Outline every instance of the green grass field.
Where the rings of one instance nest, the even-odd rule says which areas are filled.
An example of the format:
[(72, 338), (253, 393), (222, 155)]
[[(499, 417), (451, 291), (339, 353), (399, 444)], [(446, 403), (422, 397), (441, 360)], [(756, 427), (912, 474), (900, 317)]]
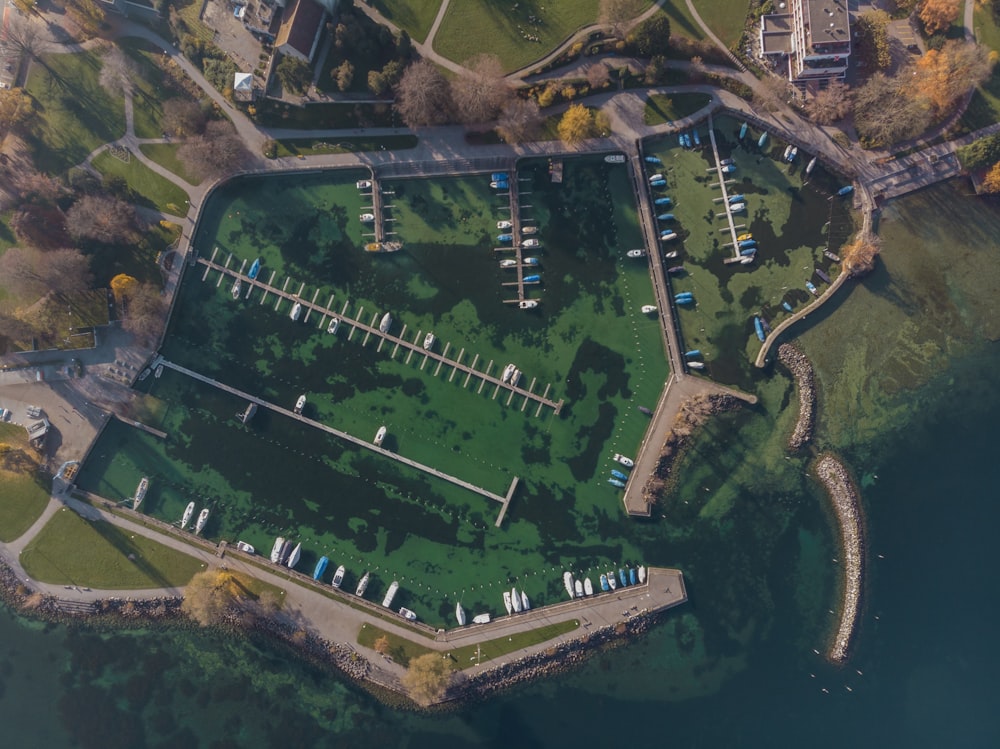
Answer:
[(172, 172), (189, 184), (194, 185), (201, 183), (189, 174), (177, 156), (177, 152), (181, 144), (177, 143), (156, 143), (154, 144), (141, 144), (140, 149), (143, 155)]
[(396, 136), (365, 138), (349, 137), (345, 138), (329, 139), (313, 139), (309, 138), (295, 139), (286, 139), (278, 141), (277, 157), (316, 155), (384, 150), (398, 151), (413, 148), (418, 144), (418, 137), (411, 135)]
[(173, 215), (181, 216), (186, 215), (188, 195), (182, 188), (155, 172), (133, 156), (126, 163), (106, 151), (93, 159), (92, 165), (103, 174), (122, 177), (134, 193), (141, 198), (140, 203), (145, 202), (148, 206)]
[(748, 0), (692, 0), (699, 14), (702, 19), (727, 47), (732, 49), (737, 43), (742, 35), (749, 7)]
[(441, 4), (441, 0), (375, 0), (370, 4), (386, 18), (399, 27), (407, 31), (412, 39), (421, 43), (425, 41)]
[(711, 98), (708, 94), (692, 93), (683, 93), (670, 96), (659, 94), (652, 95), (647, 101), (644, 113), (644, 121), (646, 125), (655, 125), (662, 124), (686, 117), (691, 115), (710, 103)]
[[(1000, 118), (1000, 67), (994, 69), (993, 75), (975, 92), (961, 121), (963, 128), (968, 131), (973, 131), (997, 122)], [(974, 20), (974, 25), (977, 42), (993, 50), (1000, 52), (1000, 29), (989, 6), (976, 9)]]
[(667, 15), (670, 21), (672, 36), (682, 36), (694, 40), (705, 39), (705, 34), (702, 28), (695, 20), (683, 0), (670, 0), (661, 7), (661, 12)]
[[(23, 475), (0, 471), (0, 486), (2, 486), (2, 499), (0, 499), (0, 542), (10, 542), (21, 536), (40, 516), (49, 500), (49, 494), (35, 479), (34, 475)], [(7, 442), (0, 431), (0, 442)], [(22, 427), (13, 427), (24, 434)], [(5, 429), (11, 425), (0, 425)]]
[(28, 139), (33, 148), (35, 164), (43, 172), (60, 175), (74, 165), (81, 163), (88, 154), (104, 143), (120, 138), (125, 132), (124, 104), (122, 97), (112, 95), (99, 85), (101, 61), (97, 53), (89, 51), (73, 54), (43, 55), (40, 62), (32, 65), (26, 88), (36, 100), (41, 120)]
[(22, 553), (21, 562), (28, 574), (37, 580), (54, 584), (70, 584), (101, 589), (140, 589), (183, 586), (204, 566), (196, 559), (139, 535), (132, 536), (108, 522), (89, 522), (65, 507), (57, 513)]

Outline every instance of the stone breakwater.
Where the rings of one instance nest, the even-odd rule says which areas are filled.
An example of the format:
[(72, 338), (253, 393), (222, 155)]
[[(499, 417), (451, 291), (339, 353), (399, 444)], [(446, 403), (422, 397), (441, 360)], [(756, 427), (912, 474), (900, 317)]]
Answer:
[(864, 569), (864, 534), (859, 493), (845, 466), (833, 455), (824, 455), (815, 463), (815, 472), (828, 491), (838, 522), (840, 533), (842, 566), (844, 571), (843, 588), (843, 599), (840, 609), (840, 620), (835, 634), (826, 655), (831, 662), (840, 663), (846, 661), (860, 612)]
[(799, 450), (812, 439), (814, 427), (816, 404), (816, 393), (813, 366), (804, 353), (791, 343), (782, 343), (778, 349), (778, 359), (792, 374), (796, 382), (799, 400), (799, 416), (795, 427), (788, 443), (789, 448), (794, 451)]
[(697, 395), (686, 401), (679, 410), (672, 426), (667, 434), (653, 473), (647, 480), (643, 488), (643, 498), (648, 506), (652, 506), (665, 492), (672, 488), (676, 478), (674, 469), (697, 433), (697, 429), (713, 415), (738, 409), (744, 404), (741, 400), (731, 395), (721, 394)]

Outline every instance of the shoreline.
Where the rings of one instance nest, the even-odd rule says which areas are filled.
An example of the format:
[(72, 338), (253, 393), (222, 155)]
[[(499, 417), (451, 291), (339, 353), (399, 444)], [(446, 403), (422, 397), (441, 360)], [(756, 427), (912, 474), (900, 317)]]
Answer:
[(862, 596), (865, 545), (859, 493), (847, 469), (840, 459), (831, 454), (825, 454), (814, 463), (814, 471), (826, 489), (838, 521), (841, 550), (844, 574), (839, 622), (835, 633), (826, 653), (827, 660), (841, 665), (846, 661), (858, 624)]
[(817, 401), (813, 366), (807, 356), (796, 346), (790, 343), (782, 343), (778, 349), (778, 359), (791, 373), (795, 379), (799, 404), (799, 414), (796, 424), (788, 441), (789, 450), (797, 451), (813, 439)]

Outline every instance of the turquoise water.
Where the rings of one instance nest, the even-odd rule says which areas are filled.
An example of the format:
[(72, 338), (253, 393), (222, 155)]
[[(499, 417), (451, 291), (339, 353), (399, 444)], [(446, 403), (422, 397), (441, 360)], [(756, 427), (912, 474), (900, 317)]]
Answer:
[(445, 742), (474, 746), (851, 746), (992, 747), (1000, 741), (1000, 719), (995, 709), (997, 654), (994, 635), (998, 609), (992, 581), (993, 537), (998, 526), (996, 445), (1000, 442), (1000, 350), (997, 346), (996, 237), (1000, 235), (1000, 206), (963, 197), (963, 184), (923, 192), (887, 210), (881, 224), (886, 246), (879, 271), (841, 296), (799, 340), (816, 363), (822, 395), (819, 446), (841, 450), (863, 487), (871, 554), (864, 610), (853, 660), (843, 669), (830, 668), (816, 655), (835, 623), (836, 553), (821, 494), (797, 461), (786, 461), (780, 448), (793, 419), (790, 383), (780, 370), (749, 383), (761, 397), (760, 407), (714, 421), (698, 440), (677, 493), (662, 504), (651, 523), (623, 523), (608, 510), (575, 542), (593, 545), (598, 538), (626, 539), (645, 557), (684, 568), (691, 600), (638, 643), (600, 656), (576, 672), (450, 714), (425, 718), (385, 708), (336, 679), (299, 664), (284, 651), (192, 633), (142, 633), (108, 636), (22, 625), (8, 613), (0, 614), (0, 717), (11, 745), (71, 746), (102, 747), (440, 746)]

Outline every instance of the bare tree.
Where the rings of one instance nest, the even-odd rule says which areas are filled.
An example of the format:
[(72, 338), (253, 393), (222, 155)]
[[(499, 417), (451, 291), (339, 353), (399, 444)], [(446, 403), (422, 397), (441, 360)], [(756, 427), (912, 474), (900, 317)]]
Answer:
[(840, 81), (832, 81), (823, 89), (819, 91), (806, 102), (805, 109), (807, 114), (813, 122), (822, 125), (827, 125), (842, 119), (851, 111), (851, 93), (848, 85)]
[(40, 35), (41, 25), (31, 22), (27, 17), (19, 16), (14, 18), (9, 22), (7, 27), (6, 44), (22, 54), (34, 60), (38, 60), (43, 41)]
[(629, 22), (640, 15), (645, 8), (645, 3), (640, 0), (601, 0), (599, 8), (599, 21), (602, 25), (606, 26), (611, 34), (619, 39), (623, 39)]
[(754, 89), (753, 96), (754, 104), (768, 112), (774, 112), (782, 108), (788, 101), (790, 94), (790, 85), (788, 81), (775, 75), (769, 75), (764, 77), (759, 86)]
[(231, 173), (245, 166), (254, 159), (230, 122), (222, 120), (208, 122), (203, 135), (188, 139), (178, 150), (178, 156), (189, 173), (198, 179), (215, 178)]
[(204, 131), (206, 123), (206, 115), (200, 103), (183, 98), (172, 98), (163, 102), (163, 126), (166, 133), (179, 137), (185, 137), (200, 134)]
[(118, 46), (110, 46), (102, 57), (102, 66), (99, 78), (100, 85), (107, 90), (117, 94), (128, 95), (132, 93), (134, 89), (133, 77), (137, 72), (137, 66), (132, 58), (128, 57)]
[(512, 87), (504, 76), (502, 64), (496, 55), (488, 54), (480, 54), (462, 64), (466, 71), (454, 80), (451, 88), (459, 119), (467, 123), (480, 123), (494, 120), (503, 104), (511, 95)]
[(532, 139), (539, 131), (543, 118), (538, 103), (533, 99), (512, 98), (504, 107), (497, 124), (497, 132), (507, 143), (514, 144)]
[(420, 60), (407, 67), (396, 89), (396, 109), (405, 124), (410, 127), (417, 127), (442, 124), (451, 120), (453, 108), (449, 84), (434, 64), (426, 60)]
[(589, 66), (586, 70), (586, 79), (592, 90), (604, 88), (610, 81), (610, 73), (606, 64), (602, 62), (598, 62)]
[(908, 83), (906, 75), (891, 79), (881, 73), (875, 73), (865, 84), (854, 92), (854, 123), (864, 146), (883, 147), (914, 136), (924, 131), (930, 122), (931, 108), (927, 99), (913, 95), (905, 89)]
[(13, 315), (0, 311), (0, 355), (4, 352), (5, 347), (1, 341), (6, 338), (10, 341), (26, 341), (34, 335), (34, 330), (30, 324), (19, 318)]
[(134, 238), (138, 224), (135, 212), (131, 205), (115, 197), (96, 195), (85, 195), (76, 201), (67, 212), (67, 228), (72, 237), (79, 239), (90, 239), (109, 244), (129, 242)]
[(54, 177), (43, 173), (32, 167), (24, 167), (16, 171), (12, 176), (12, 182), (22, 201), (50, 204), (66, 194), (66, 189), (62, 183)]
[(51, 250), (73, 245), (72, 240), (66, 229), (66, 217), (57, 205), (31, 202), (23, 202), (11, 217), (10, 224), (18, 241), (25, 245), (38, 249)]
[(155, 285), (146, 283), (138, 285), (127, 299), (125, 307), (126, 311), (123, 322), (123, 328), (135, 335), (141, 345), (147, 346), (155, 343), (162, 331), (166, 321), (166, 315), (168, 307), (166, 299)]
[(88, 259), (75, 249), (63, 249), (46, 252), (28, 248), (13, 247), (7, 250), (0, 258), (0, 275), (4, 280), (5, 287), (15, 295), (24, 299), (35, 299), (49, 292), (66, 293), (90, 288), (92, 281)]
[(10, 132), (15, 130), (25, 132), (30, 129), (30, 124), (36, 113), (33, 98), (20, 88), (0, 89), (0, 142)]

